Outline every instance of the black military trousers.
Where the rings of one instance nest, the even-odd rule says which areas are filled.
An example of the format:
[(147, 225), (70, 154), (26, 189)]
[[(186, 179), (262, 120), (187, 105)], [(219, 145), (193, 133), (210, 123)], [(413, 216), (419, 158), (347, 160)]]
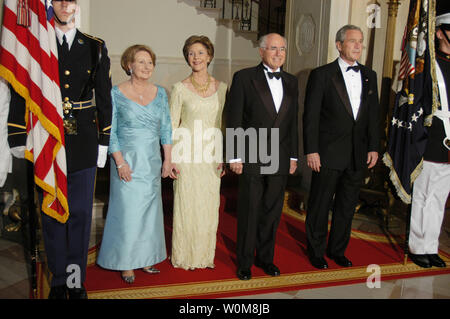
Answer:
[(80, 274), (80, 282), (83, 283), (86, 277), (86, 271), (92, 215), (96, 167), (94, 167), (67, 174), (68, 190), (69, 219), (63, 224), (43, 213), (42, 214), (42, 229), (46, 254), (49, 268), (52, 274), (52, 279), (51, 286), (58, 286), (66, 284), (66, 280), (68, 276), (76, 272), (67, 272), (67, 266), (72, 265), (79, 266)]

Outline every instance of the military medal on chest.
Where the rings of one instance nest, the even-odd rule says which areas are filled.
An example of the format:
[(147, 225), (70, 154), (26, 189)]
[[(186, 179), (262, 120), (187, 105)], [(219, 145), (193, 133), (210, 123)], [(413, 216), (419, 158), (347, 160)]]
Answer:
[(65, 131), (66, 135), (77, 135), (77, 121), (74, 115), (73, 114), (73, 109), (72, 104), (67, 97), (65, 100), (63, 103), (63, 111), (64, 115), (63, 124)]

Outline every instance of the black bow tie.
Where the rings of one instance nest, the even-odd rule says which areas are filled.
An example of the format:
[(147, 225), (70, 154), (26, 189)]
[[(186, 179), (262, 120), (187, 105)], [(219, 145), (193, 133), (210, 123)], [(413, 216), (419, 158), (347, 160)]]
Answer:
[(281, 72), (270, 72), (266, 69), (269, 79), (273, 79), (275, 77), (278, 81), (281, 77)]
[(346, 71), (347, 73), (349, 70), (353, 70), (354, 72), (358, 72), (360, 70), (360, 66), (359, 65), (355, 65), (353, 66), (349, 66)]

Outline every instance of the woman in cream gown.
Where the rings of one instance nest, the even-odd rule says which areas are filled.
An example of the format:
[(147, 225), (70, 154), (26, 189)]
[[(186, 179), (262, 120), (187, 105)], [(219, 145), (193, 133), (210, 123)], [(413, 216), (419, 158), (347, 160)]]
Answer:
[(171, 261), (174, 267), (192, 270), (198, 268), (214, 268), (214, 263), (220, 199), (220, 179), (224, 173), (222, 162), (222, 135), (220, 131), (227, 87), (224, 83), (216, 80), (209, 75), (207, 68), (214, 55), (214, 47), (208, 38), (204, 36), (193, 36), (187, 39), (183, 49), (183, 53), (187, 62), (192, 69), (192, 74), (186, 79), (175, 84), (171, 93), (170, 106), (172, 125), (174, 132), (174, 144), (172, 152), (172, 159), (177, 168), (177, 177), (174, 181), (174, 207)]

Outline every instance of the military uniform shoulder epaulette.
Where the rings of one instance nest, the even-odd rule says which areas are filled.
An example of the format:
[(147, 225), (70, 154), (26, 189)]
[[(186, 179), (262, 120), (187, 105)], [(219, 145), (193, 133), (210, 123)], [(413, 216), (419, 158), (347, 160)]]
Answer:
[(87, 37), (96, 41), (101, 42), (99, 43), (104, 44), (104, 40), (101, 39), (88, 34), (84, 33), (80, 31), (81, 33), (82, 34)]

